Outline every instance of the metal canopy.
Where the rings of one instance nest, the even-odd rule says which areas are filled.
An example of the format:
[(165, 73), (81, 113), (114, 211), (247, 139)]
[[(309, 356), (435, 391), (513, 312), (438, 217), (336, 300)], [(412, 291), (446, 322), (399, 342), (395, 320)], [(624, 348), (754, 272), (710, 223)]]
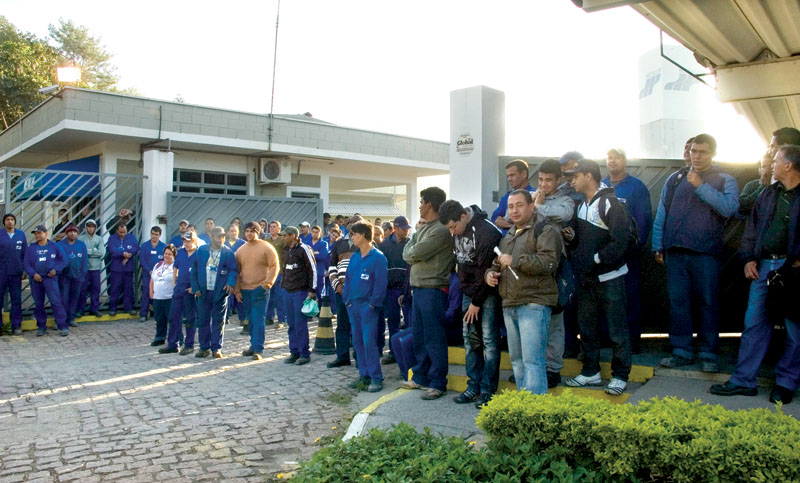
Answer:
[(692, 51), (700, 62), (713, 70), (717, 78), (717, 94), (720, 101), (733, 103), (737, 110), (748, 118), (762, 138), (768, 140), (775, 129), (786, 126), (800, 127), (800, 28), (800, 3), (796, 0), (657, 0), (651, 1), (573, 0), (588, 12), (627, 5)]

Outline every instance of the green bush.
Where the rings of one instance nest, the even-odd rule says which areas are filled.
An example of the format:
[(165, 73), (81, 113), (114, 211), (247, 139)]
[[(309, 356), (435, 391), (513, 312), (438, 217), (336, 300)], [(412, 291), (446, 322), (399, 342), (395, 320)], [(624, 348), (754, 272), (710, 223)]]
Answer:
[(635, 405), (619, 405), (600, 400), (580, 397), (568, 391), (557, 397), (508, 391), (494, 397), (487, 407), (481, 411), (475, 423), (490, 436), (490, 447), (499, 452), (511, 452), (522, 443), (529, 444), (531, 454), (548, 453), (619, 478), (634, 478), (680, 481), (756, 481), (771, 482), (800, 481), (800, 422), (778, 410), (774, 412), (766, 409), (731, 411), (697, 401), (689, 403), (675, 398), (655, 399)]
[(498, 453), (486, 448), (478, 450), (461, 438), (433, 435), (428, 428), (422, 435), (409, 425), (401, 424), (389, 430), (374, 429), (364, 436), (343, 442), (339, 441), (317, 452), (309, 462), (301, 463), (300, 468), (292, 478), (292, 482), (341, 482), (364, 481), (399, 482), (465, 482), (478, 481), (499, 482), (598, 482), (603, 481), (600, 474), (580, 467), (572, 467), (560, 458), (550, 455), (534, 456), (525, 445), (512, 453)]

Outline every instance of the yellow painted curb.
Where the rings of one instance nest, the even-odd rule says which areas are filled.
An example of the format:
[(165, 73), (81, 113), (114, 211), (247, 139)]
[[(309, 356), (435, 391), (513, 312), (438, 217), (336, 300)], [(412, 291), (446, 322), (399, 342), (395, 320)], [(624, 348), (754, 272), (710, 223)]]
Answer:
[[(121, 320), (133, 320), (138, 319), (139, 316), (132, 316), (126, 313), (112, 316), (106, 314), (99, 317), (91, 316), (91, 315), (80, 317), (75, 319), (75, 323), (96, 322), (109, 322)], [(21, 324), (21, 329), (24, 331), (31, 331), (37, 329), (37, 324), (35, 319), (24, 319)], [(55, 322), (53, 317), (47, 317), (47, 327), (56, 327)], [(3, 324), (10, 324), (8, 313), (3, 313)]]
[(366, 407), (359, 412), (361, 413), (370, 414), (376, 410), (379, 406), (404, 394), (411, 391), (407, 389), (399, 388), (392, 392), (383, 396)]

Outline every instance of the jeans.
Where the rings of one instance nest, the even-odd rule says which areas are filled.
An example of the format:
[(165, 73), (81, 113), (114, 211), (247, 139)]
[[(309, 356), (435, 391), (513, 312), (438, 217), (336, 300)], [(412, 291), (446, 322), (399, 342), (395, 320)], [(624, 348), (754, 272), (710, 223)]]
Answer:
[[(770, 259), (764, 259), (759, 261), (758, 267), (759, 279), (751, 282), (748, 302), (736, 369), (730, 379), (736, 385), (755, 388), (757, 373), (769, 347), (769, 343), (773, 327), (773, 323), (768, 319), (766, 306), (767, 288), (766, 280), (769, 272), (777, 269), (784, 264), (785, 259), (774, 260)], [(792, 321), (785, 318), (787, 336), (786, 345), (783, 355), (776, 366), (776, 384), (795, 391), (800, 383), (800, 321)]]
[(523, 305), (503, 308), (504, 319), (507, 332), (510, 359), (518, 390), (526, 389), (533, 394), (547, 394), (547, 381), (545, 363), (545, 352), (547, 341), (547, 333), (551, 308), (547, 306), (532, 303)]
[(217, 351), (221, 349), (223, 341), (223, 329), (227, 307), (228, 296), (224, 292), (220, 293), (206, 291), (203, 295), (197, 298), (197, 319), (199, 346), (201, 350), (211, 349), (213, 351)]
[(626, 302), (627, 310), (627, 318), (629, 330), (629, 336), (632, 347), (638, 347), (640, 343), (642, 331), (641, 285), (641, 264), (640, 253), (637, 249), (631, 256), (626, 257), (626, 263), (628, 268), (628, 272), (625, 276)]
[(44, 275), (41, 282), (36, 282), (31, 279), (30, 284), (32, 295), (35, 303), (34, 316), (37, 322), (37, 329), (46, 329), (46, 325), (47, 317), (45, 307), (45, 294), (49, 300), (56, 325), (59, 330), (67, 330), (68, 326), (66, 314), (62, 301), (58, 282), (58, 278)]
[(692, 345), (693, 332), (692, 305), (696, 306), (700, 318), (698, 330), (699, 354), (700, 359), (718, 360), (719, 324), (719, 303), (718, 299), (721, 264), (719, 258), (712, 255), (680, 250), (669, 250), (667, 254), (666, 262), (667, 274), (667, 287), (670, 310), (670, 319), (669, 338), (675, 355), (690, 359), (695, 355)]
[(8, 291), (11, 301), (10, 318), (13, 330), (21, 327), (22, 318), (21, 285), (21, 273), (16, 274), (4, 274), (0, 275), (0, 309), (5, 304), (5, 296)]
[(89, 292), (90, 302), (89, 313), (97, 313), (99, 310), (99, 299), (101, 288), (102, 270), (89, 270), (83, 280), (83, 282), (78, 299), (78, 305), (75, 313), (80, 316), (84, 313), (85, 310), (87, 291)]
[(154, 340), (156, 342), (167, 340), (166, 339), (169, 321), (169, 316), (172, 300), (173, 299), (165, 299), (161, 300), (157, 299), (152, 299), (154, 314), (154, 318), (156, 322), (156, 334)]
[(270, 298), (270, 292), (259, 286), (252, 290), (242, 290), (243, 306), (247, 311), (247, 318), (249, 322), (250, 347), (254, 352), (259, 353), (263, 352), (265, 337), (265, 314)]
[(308, 297), (308, 291), (303, 290), (292, 292), (286, 292), (286, 313), (288, 326), (289, 344), (291, 354), (306, 358), (310, 358), (309, 343), (308, 318), (302, 312), (302, 307), (303, 303)]
[(62, 275), (59, 278), (59, 286), (62, 302), (66, 315), (67, 323), (74, 322), (74, 318), (78, 302), (80, 290), (83, 280)]
[(359, 376), (370, 378), (372, 382), (383, 382), (383, 377), (380, 365), (380, 354), (377, 337), (379, 322), (379, 313), (377, 309), (372, 307), (366, 300), (359, 300), (352, 303), (347, 309), (350, 317), (353, 334), (353, 344), (357, 355)]
[(624, 278), (621, 276), (605, 282), (596, 281), (588, 283), (579, 283), (577, 289), (578, 312), (584, 355), (583, 366), (581, 374), (585, 376), (592, 376), (600, 371), (599, 357), (600, 353), (600, 316), (604, 313), (607, 323), (612, 346), (612, 377), (627, 381), (631, 367), (631, 349), (626, 314), (626, 298)]
[(124, 311), (129, 312), (133, 310), (134, 295), (133, 290), (133, 272), (111, 272), (109, 276), (109, 286), (108, 290), (109, 304), (109, 311), (115, 313), (117, 310), (120, 294), (123, 296), (123, 305)]
[(408, 371), (417, 363), (414, 354), (414, 346), (412, 329), (410, 327), (401, 330), (390, 338), (390, 347), (395, 357), (400, 371), (400, 375), (403, 380), (408, 380)]
[(350, 361), (351, 331), (351, 326), (348, 313), (340, 294), (335, 293), (335, 303), (337, 307), (337, 325), (335, 331), (335, 341), (337, 356), (337, 360)]
[[(390, 342), (391, 342), (391, 337), (400, 330), (401, 312), (401, 308), (397, 301), (398, 297), (403, 294), (403, 288), (389, 288), (387, 290), (383, 305), (383, 316), (379, 320), (379, 326), (377, 335), (379, 342), (379, 347), (384, 347), (382, 343), (385, 339), (385, 328), (388, 324)], [(390, 343), (389, 350), (392, 355), (394, 353)]]
[(151, 277), (149, 273), (148, 274), (146, 270), (142, 269), (141, 278), (141, 297), (140, 312), (139, 310), (140, 317), (146, 317), (149, 315), (151, 300), (149, 296), (149, 289)]
[[(176, 348), (181, 340), (185, 348), (193, 348), (196, 334), (196, 303), (194, 295), (190, 294), (182, 288), (174, 290), (169, 316), (169, 330), (167, 342), (167, 346), (171, 348)], [(181, 333), (181, 324), (184, 316), (186, 316), (184, 326), (186, 334)]]
[(563, 357), (565, 349), (565, 338), (564, 311), (557, 314), (551, 314), (548, 330), (548, 337), (546, 351), (546, 369), (548, 372), (559, 373), (563, 367)]
[[(499, 297), (494, 294), (488, 296), (481, 306), (477, 320), (470, 324), (463, 322), (463, 333), (466, 363), (466, 373), (469, 379), (467, 391), (473, 394), (493, 395), (497, 390), (499, 378), (500, 352), (498, 347), (500, 336), (500, 322), (497, 317), (497, 312)], [(462, 304), (462, 310), (465, 314), (471, 302), (470, 297), (463, 295)]]
[(282, 279), (282, 274), (279, 273), (270, 291), (266, 311), (266, 316), (272, 320), (276, 315), (278, 321), (283, 323), (287, 322), (287, 318), (285, 305), (286, 291), (281, 287)]
[(413, 379), (417, 384), (440, 390), (445, 392), (447, 383), (448, 363), (447, 341), (445, 327), (445, 316), (448, 300), (447, 292), (439, 288), (424, 288), (416, 287), (412, 289), (414, 295), (412, 308), (414, 322), (412, 330), (414, 341), (415, 358), (417, 362), (413, 369)]

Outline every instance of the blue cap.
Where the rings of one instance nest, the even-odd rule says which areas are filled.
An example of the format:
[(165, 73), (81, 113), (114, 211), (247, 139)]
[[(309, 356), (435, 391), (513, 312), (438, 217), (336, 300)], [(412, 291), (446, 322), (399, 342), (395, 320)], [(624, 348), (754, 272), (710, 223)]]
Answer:
[(404, 230), (409, 229), (411, 228), (408, 221), (406, 217), (403, 216), (399, 216), (394, 219), (393, 224), (396, 227), (398, 227)]
[(582, 154), (576, 151), (570, 151), (566, 153), (558, 160), (559, 164), (566, 164), (568, 161), (573, 160), (580, 160), (584, 158)]

